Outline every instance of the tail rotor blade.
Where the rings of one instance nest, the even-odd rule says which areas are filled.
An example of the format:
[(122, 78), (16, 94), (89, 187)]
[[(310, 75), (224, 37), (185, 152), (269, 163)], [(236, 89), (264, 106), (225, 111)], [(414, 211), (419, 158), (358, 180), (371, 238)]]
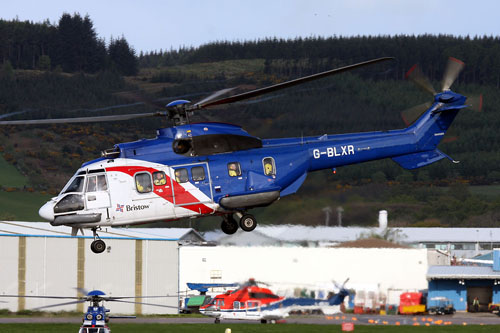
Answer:
[(474, 95), (467, 98), (467, 100), (471, 105), (471, 109), (475, 111), (480, 112), (482, 111), (483, 103), (483, 95), (481, 94), (477, 95)]
[(447, 66), (443, 78), (442, 87), (442, 91), (444, 91), (449, 90), (451, 86), (457, 78), (460, 73), (464, 67), (466, 65), (461, 60), (451, 57), (448, 60)]
[(425, 75), (417, 64), (416, 64), (406, 73), (405, 78), (406, 78), (414, 82), (426, 91), (434, 95), (437, 93), (429, 80)]
[(401, 112), (401, 116), (406, 126), (408, 126), (414, 122), (416, 120), (431, 106), (431, 102), (428, 102), (412, 107)]

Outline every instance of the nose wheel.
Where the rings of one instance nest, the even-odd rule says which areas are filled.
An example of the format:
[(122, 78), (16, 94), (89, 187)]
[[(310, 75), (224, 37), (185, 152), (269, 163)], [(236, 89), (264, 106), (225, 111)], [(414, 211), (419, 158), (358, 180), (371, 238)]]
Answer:
[(100, 239), (97, 233), (97, 228), (92, 228), (94, 240), (91, 244), (90, 249), (91, 247), (92, 252), (97, 253), (97, 254), (100, 253), (104, 252), (106, 248), (105, 242)]

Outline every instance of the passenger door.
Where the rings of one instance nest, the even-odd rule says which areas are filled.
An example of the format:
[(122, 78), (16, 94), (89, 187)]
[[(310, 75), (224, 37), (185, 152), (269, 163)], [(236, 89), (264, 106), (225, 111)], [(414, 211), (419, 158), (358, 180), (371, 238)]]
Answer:
[(204, 162), (205, 163), (196, 163), (183, 165), (171, 166), (171, 175), (170, 175), (175, 206), (179, 207), (203, 203), (213, 203), (213, 196), (209, 168), (208, 163)]
[(105, 173), (101, 173), (97, 174), (91, 174), (87, 175), (86, 180), (86, 189), (85, 193), (86, 209), (90, 210), (102, 208), (108, 208), (111, 206), (109, 193), (108, 184)]

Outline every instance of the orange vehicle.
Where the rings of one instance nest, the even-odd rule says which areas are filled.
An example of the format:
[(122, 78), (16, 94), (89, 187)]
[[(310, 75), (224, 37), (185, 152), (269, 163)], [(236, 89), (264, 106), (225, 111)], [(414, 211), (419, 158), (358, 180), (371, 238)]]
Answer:
[(422, 314), (426, 312), (426, 299), (425, 295), (421, 292), (407, 292), (400, 295), (400, 304), (398, 310), (399, 314)]

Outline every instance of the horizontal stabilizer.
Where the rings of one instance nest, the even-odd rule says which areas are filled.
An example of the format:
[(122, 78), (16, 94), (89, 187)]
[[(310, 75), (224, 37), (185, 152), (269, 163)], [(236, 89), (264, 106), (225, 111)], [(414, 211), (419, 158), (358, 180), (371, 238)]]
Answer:
[(414, 169), (422, 167), (431, 164), (440, 160), (444, 158), (448, 158), (446, 154), (443, 153), (437, 149), (436, 150), (415, 153), (393, 157), (392, 160), (399, 164), (402, 167), (406, 169)]

